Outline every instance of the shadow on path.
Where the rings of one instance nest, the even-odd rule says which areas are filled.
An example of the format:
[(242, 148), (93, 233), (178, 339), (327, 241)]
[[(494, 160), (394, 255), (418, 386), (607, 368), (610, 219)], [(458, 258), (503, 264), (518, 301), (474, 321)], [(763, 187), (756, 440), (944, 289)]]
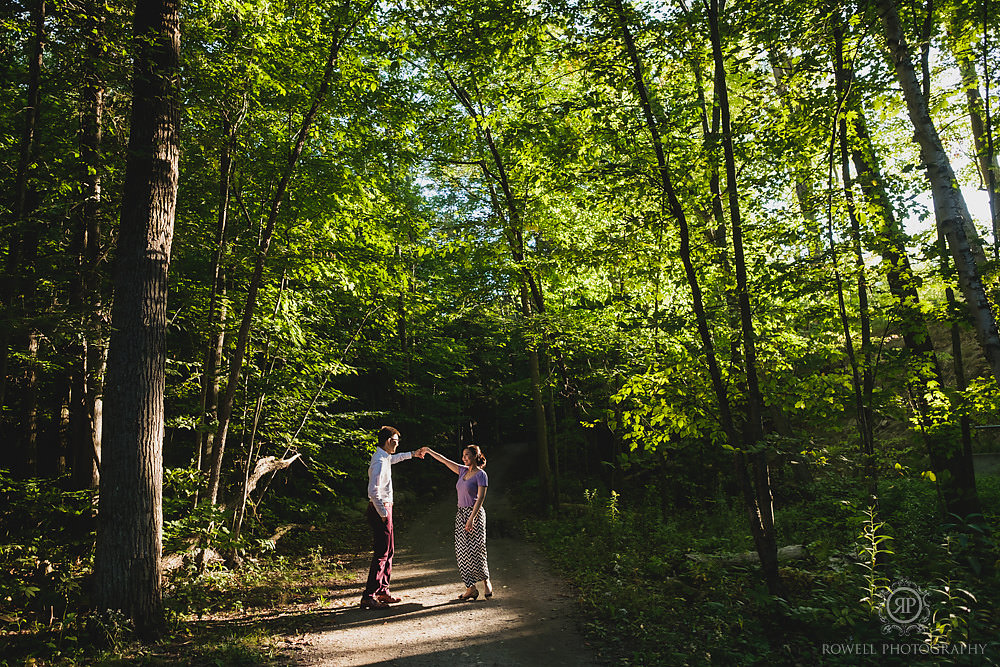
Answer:
[[(443, 665), (544, 665), (548, 667), (597, 665), (602, 663), (579, 631), (575, 596), (561, 579), (553, 574), (533, 547), (502, 527), (518, 525), (505, 491), (505, 468), (520, 463), (525, 455), (526, 445), (510, 445), (495, 451), (488, 466), (490, 486), (486, 500), (489, 566), (495, 594), (492, 600), (458, 601), (456, 596), (464, 591), (455, 562), (453, 535), (455, 498), (450, 486), (447, 498), (441, 498), (412, 521), (400, 521), (397, 528), (392, 590), (403, 601), (383, 610), (361, 610), (357, 605), (363, 585), (331, 589), (327, 609), (300, 613), (269, 613), (228, 623), (259, 628), (284, 637), (279, 645), (294, 664), (346, 667), (380, 664), (416, 667)], [(411, 465), (438, 465), (444, 482), (454, 478), (451, 472), (429, 458)], [(498, 538), (491, 537), (495, 523), (500, 527)], [(366, 577), (367, 568), (357, 576), (360, 582)]]

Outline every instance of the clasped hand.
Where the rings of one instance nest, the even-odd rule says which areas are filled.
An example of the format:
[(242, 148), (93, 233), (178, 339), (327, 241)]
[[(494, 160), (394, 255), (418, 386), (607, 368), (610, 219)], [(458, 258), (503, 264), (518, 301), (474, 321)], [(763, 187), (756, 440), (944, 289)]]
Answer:
[(422, 459), (425, 457), (429, 448), (425, 446), (413, 451), (413, 456)]

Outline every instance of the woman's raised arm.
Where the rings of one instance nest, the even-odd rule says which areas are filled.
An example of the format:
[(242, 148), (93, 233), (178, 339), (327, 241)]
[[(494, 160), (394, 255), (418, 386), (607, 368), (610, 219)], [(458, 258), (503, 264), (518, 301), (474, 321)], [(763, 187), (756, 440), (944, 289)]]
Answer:
[(458, 474), (461, 472), (460, 465), (457, 463), (438, 453), (426, 446), (425, 451), (441, 463), (450, 469), (453, 473)]

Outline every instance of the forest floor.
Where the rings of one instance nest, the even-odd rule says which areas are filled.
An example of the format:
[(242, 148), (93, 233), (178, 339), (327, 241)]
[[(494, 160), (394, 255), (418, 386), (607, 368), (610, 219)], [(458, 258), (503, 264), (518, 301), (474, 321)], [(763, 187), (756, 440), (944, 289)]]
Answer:
[[(519, 534), (519, 524), (503, 484), (502, 460), (517, 460), (516, 446), (504, 449), (504, 456), (492, 460), (489, 466), (490, 484), (487, 501), (488, 560), (495, 596), (465, 603), (456, 598), (464, 590), (455, 561), (453, 535), (455, 503), (453, 490), (426, 507), (402, 507), (396, 529), (392, 593), (402, 601), (382, 610), (361, 610), (358, 605), (367, 574), (370, 552), (337, 555), (344, 568), (328, 577), (286, 583), (288, 589), (325, 587), (328, 593), (307, 601), (256, 606), (239, 613), (215, 613), (193, 621), (196, 636), (255, 635), (279, 664), (346, 667), (378, 664), (411, 667), (446, 665), (578, 666), (611, 664), (611, 657), (585, 639), (575, 591), (551, 569), (539, 552)], [(429, 459), (400, 465), (396, 476), (404, 476), (408, 465), (438, 465)], [(180, 659), (184, 653), (176, 643), (166, 652)]]

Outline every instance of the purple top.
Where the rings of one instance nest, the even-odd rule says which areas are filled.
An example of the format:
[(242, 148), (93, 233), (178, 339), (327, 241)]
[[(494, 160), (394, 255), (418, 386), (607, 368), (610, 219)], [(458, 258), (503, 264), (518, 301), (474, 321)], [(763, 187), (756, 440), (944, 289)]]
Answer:
[(469, 508), (474, 507), (478, 493), (478, 487), (488, 487), (488, 478), (486, 473), (483, 469), (478, 470), (470, 479), (465, 479), (464, 476), (469, 469), (468, 467), (459, 465), (460, 472), (456, 485), (458, 500), (458, 507), (463, 508)]

